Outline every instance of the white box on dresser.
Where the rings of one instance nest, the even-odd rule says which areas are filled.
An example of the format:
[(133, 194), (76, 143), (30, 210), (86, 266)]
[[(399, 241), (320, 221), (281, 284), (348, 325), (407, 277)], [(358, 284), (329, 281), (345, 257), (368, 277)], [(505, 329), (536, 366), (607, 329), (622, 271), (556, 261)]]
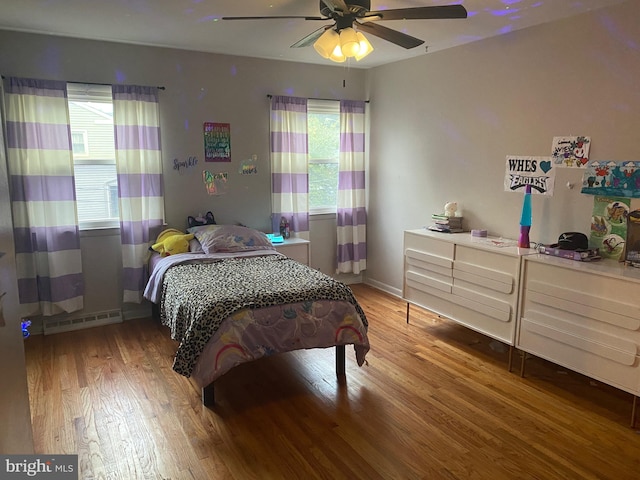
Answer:
[(640, 270), (611, 260), (603, 260), (595, 262), (581, 262), (543, 255), (531, 255), (523, 259), (520, 319), (516, 344), (517, 348), (613, 386), (637, 396), (640, 392)]
[[(420, 229), (404, 231), (404, 263), (403, 298), (408, 302), (430, 310), (486, 335), (513, 346), (515, 342), (521, 260), (522, 255), (536, 253), (531, 249), (523, 249), (513, 246), (499, 246), (506, 243), (496, 238), (476, 238), (467, 233), (449, 234)], [(407, 322), (410, 313), (407, 309)]]

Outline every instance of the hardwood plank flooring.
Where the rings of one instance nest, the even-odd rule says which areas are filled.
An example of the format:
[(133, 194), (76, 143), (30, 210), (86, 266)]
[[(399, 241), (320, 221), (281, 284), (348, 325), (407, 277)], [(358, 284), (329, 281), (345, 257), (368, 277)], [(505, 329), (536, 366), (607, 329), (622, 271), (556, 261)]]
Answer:
[(406, 324), (406, 302), (364, 285), (351, 286), (368, 317), (371, 348), (366, 366), (357, 367), (352, 347), (347, 347), (347, 378), (335, 377), (334, 349), (300, 351), (278, 355), (234, 368), (216, 383), (216, 406), (211, 410), (200, 404), (200, 391), (192, 381), (175, 373), (171, 367), (176, 346), (167, 329), (150, 318), (49, 336), (31, 336), (25, 343), (36, 453), (79, 455), (81, 479), (236, 479), (553, 479), (640, 479), (640, 432), (629, 427), (632, 396), (537, 358), (528, 358), (525, 378), (507, 371), (508, 348), (504, 345), (412, 305), (410, 324)]

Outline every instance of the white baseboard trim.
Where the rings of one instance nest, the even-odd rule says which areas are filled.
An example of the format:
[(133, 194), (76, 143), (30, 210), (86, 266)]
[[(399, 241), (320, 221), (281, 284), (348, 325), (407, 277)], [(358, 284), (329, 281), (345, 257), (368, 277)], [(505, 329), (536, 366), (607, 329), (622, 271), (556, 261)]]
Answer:
[(363, 281), (364, 284), (371, 286), (391, 295), (395, 296), (402, 299), (402, 290), (376, 280), (365, 277)]
[(347, 274), (341, 273), (339, 274), (335, 274), (333, 277), (337, 280), (347, 285), (355, 284), (359, 283), (363, 283), (362, 275), (360, 274)]

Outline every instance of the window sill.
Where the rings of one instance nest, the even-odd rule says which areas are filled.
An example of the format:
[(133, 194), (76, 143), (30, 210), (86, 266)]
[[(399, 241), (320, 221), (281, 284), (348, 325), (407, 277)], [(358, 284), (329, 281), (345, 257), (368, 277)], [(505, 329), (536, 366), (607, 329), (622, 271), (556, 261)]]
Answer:
[(334, 219), (336, 218), (336, 214), (335, 212), (325, 213), (311, 213), (310, 211), (309, 215), (313, 218), (311, 219), (316, 220)]
[(80, 229), (80, 238), (88, 237), (111, 236), (120, 236), (120, 227), (102, 227), (100, 228)]
[(309, 212), (310, 217), (311, 216), (328, 215), (335, 216), (336, 214), (336, 209), (334, 208), (330, 208), (322, 209), (320, 208)]

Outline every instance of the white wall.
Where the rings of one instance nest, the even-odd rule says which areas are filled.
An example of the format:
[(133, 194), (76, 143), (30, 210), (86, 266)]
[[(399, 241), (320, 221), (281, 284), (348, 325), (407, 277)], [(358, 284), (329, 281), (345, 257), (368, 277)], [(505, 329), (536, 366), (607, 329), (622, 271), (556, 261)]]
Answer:
[[(369, 72), (369, 97), (371, 101), (370, 198), (368, 238), (369, 254), (366, 281), (396, 293), (402, 289), (402, 234), (405, 229), (419, 228), (430, 223), (430, 214), (442, 212), (445, 201), (456, 200), (462, 205), (466, 228), (487, 228), (492, 235), (517, 238), (523, 196), (504, 192), (503, 182), (506, 155), (550, 156), (553, 136), (591, 135), (591, 160), (640, 160), (640, 150), (636, 141), (640, 120), (640, 9), (636, 0), (569, 19), (524, 30), (374, 69)], [(554, 196), (550, 198), (533, 197), (532, 241), (551, 243), (564, 231), (589, 231), (593, 197), (580, 194), (581, 170), (558, 169)], [(578, 186), (570, 191), (564, 186), (569, 181)]]

